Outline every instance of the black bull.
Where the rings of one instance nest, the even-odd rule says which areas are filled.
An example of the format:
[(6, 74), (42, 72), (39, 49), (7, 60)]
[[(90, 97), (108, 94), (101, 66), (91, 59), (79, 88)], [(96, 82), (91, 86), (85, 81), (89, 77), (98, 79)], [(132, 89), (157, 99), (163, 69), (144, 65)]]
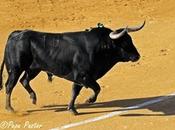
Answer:
[(141, 26), (129, 28), (129, 27), (119, 29), (115, 31), (105, 27), (101, 27), (93, 28), (89, 31), (74, 32), (66, 33), (46, 33), (29, 30), (15, 31), (11, 33), (8, 39), (6, 44), (3, 62), (1, 66), (0, 75), (0, 89), (2, 89), (2, 74), (5, 63), (8, 74), (8, 78), (6, 84), (6, 109), (9, 111), (14, 111), (11, 105), (11, 95), (12, 91), (18, 80), (23, 71), (24, 73), (23, 77), (19, 80), (30, 95), (34, 104), (36, 103), (36, 94), (32, 89), (29, 83), (34, 78), (42, 71), (48, 72), (59, 77), (64, 78), (73, 82), (72, 94), (72, 98), (68, 106), (68, 110), (69, 110), (75, 114), (77, 114), (74, 104), (75, 100), (83, 86), (88, 87), (92, 89), (94, 93), (86, 102), (89, 103), (93, 103), (95, 102), (100, 91), (100, 87), (96, 80), (100, 78), (112, 68), (115, 64), (119, 62), (136, 61), (141, 57), (132, 42), (132, 40), (128, 32), (132, 32), (140, 30), (145, 25), (145, 21)]

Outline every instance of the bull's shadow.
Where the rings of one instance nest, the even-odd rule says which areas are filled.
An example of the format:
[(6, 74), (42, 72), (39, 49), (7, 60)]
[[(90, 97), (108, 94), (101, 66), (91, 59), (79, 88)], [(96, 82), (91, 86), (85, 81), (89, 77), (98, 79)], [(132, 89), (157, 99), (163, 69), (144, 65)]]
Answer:
[[(89, 114), (102, 113), (118, 111), (132, 110), (139, 109), (147, 109), (152, 111), (153, 112), (160, 112), (160, 114), (155, 113), (149, 114), (140, 113), (130, 114), (124, 114), (120, 116), (168, 116), (175, 115), (175, 97), (174, 95), (172, 96), (165, 97), (168, 98), (160, 102), (150, 105), (144, 106), (140, 108), (131, 108), (132, 105), (133, 106), (154, 100), (155, 99), (161, 98), (161, 96), (157, 97), (153, 97), (139, 98), (129, 99), (115, 100), (103, 102), (99, 102), (92, 104), (77, 104), (76, 106), (78, 110), (87, 108), (87, 112), (80, 113), (80, 115)], [(53, 111), (58, 112), (67, 111), (67, 105), (46, 105), (48, 106), (43, 106), (42, 108), (34, 110), (28, 110), (27, 112), (31, 113), (35, 112), (44, 111)], [(96, 108), (110, 108), (110, 110), (99, 110)], [(94, 111), (90, 110), (92, 111), (88, 112), (88, 109), (93, 109)], [(129, 106), (130, 108), (128, 108)], [(120, 108), (117, 108), (118, 107)]]

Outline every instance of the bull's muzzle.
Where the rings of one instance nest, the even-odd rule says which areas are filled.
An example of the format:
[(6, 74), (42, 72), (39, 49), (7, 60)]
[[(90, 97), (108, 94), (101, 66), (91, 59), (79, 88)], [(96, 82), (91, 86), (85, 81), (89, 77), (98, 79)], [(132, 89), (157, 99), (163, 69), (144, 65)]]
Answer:
[(132, 55), (134, 56), (130, 56), (130, 60), (133, 62), (135, 62), (139, 60), (140, 59), (140, 55)]

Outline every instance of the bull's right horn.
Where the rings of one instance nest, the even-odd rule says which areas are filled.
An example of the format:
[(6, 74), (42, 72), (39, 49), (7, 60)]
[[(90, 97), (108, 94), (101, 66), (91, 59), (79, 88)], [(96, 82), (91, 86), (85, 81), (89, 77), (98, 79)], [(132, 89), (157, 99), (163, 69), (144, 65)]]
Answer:
[(145, 20), (142, 25), (134, 27), (128, 27), (128, 32), (133, 32), (141, 30), (144, 26), (146, 22)]

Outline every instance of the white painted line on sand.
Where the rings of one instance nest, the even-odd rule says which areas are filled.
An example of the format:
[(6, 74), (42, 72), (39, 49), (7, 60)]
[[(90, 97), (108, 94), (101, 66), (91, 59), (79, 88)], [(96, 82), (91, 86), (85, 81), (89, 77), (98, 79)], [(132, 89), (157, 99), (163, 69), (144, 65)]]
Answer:
[(130, 110), (138, 109), (143, 107), (151, 105), (165, 100), (171, 97), (171, 96), (175, 96), (175, 93), (173, 93), (163, 96), (158, 97), (160, 98), (155, 98), (155, 99), (144, 102), (140, 104), (128, 107), (125, 108), (120, 111), (116, 111), (105, 114), (104, 115), (92, 118), (78, 122), (73, 123), (64, 125), (60, 127), (49, 129), (52, 130), (63, 130), (74, 127), (86, 124), (93, 122), (100, 121), (98, 120), (103, 120), (117, 115), (121, 115), (120, 114), (128, 112)]

